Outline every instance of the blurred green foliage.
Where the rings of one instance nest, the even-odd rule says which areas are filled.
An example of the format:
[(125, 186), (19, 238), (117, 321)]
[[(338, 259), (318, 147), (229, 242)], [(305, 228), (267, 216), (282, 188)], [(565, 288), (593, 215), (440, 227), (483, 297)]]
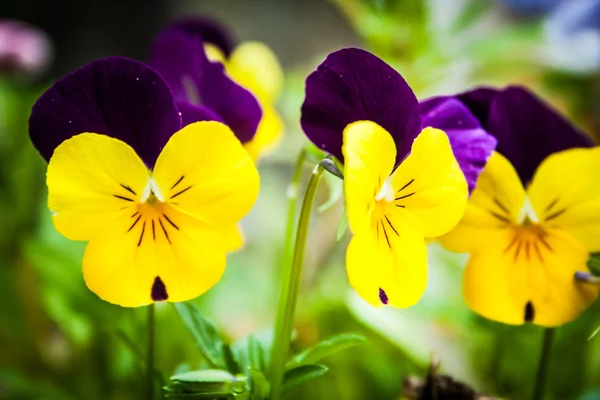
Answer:
[[(339, 180), (327, 178), (321, 188), (311, 232), (293, 345), (299, 370), (288, 374), (288, 383), (300, 383), (309, 375), (317, 378), (295, 388), (292, 399), (400, 399), (404, 377), (426, 374), (433, 353), (441, 364), (441, 371), (473, 386), (479, 392), (515, 399), (529, 398), (541, 345), (542, 329), (532, 326), (511, 327), (485, 320), (469, 311), (461, 297), (461, 268), (466, 258), (448, 253), (433, 243), (430, 247), (430, 282), (424, 299), (408, 310), (374, 309), (363, 302), (349, 289), (344, 267), (344, 252), (349, 235), (337, 234), (343, 212)], [(23, 81), (0, 79), (0, 399), (129, 399), (138, 397), (142, 387), (146, 335), (144, 309), (125, 309), (103, 302), (85, 287), (80, 266), (85, 244), (65, 240), (54, 230), (45, 202), (44, 163), (29, 142), (26, 126), (30, 107), (44, 88)], [(541, 93), (598, 138), (600, 74), (574, 76), (548, 67), (535, 58), (541, 39), (539, 21), (513, 20), (491, 1), (481, 0), (334, 0), (330, 1), (353, 29), (364, 47), (385, 59), (402, 73), (420, 97), (463, 90), (477, 84), (522, 83)], [(248, 246), (240, 253), (231, 255), (223, 281), (203, 297), (192, 301), (196, 311), (212, 320), (219, 331), (201, 334), (232, 346), (202, 349), (198, 336), (190, 335), (197, 327), (191, 319), (179, 317), (187, 308), (160, 303), (157, 308), (157, 367), (165, 384), (173, 376), (174, 393), (188, 388), (190, 376), (185, 374), (203, 367), (230, 370), (193, 378), (216, 381), (215, 387), (260, 393), (266, 390), (262, 381), (269, 336), (276, 309), (286, 207), (286, 191), (296, 155), (305, 143), (298, 122), (304, 78), (326, 54), (314, 54), (314, 59), (287, 71), (286, 91), (279, 107), (286, 118), (287, 138), (279, 152), (261, 164), (262, 188), (258, 204), (244, 223)], [(588, 338), (600, 324), (600, 305), (595, 304), (576, 321), (558, 329), (550, 371), (549, 397), (556, 399), (600, 399), (600, 337)], [(306, 349), (343, 332), (353, 332), (367, 339), (365, 344), (328, 355), (336, 340), (306, 353)], [(240, 371), (231, 373), (233, 359)]]

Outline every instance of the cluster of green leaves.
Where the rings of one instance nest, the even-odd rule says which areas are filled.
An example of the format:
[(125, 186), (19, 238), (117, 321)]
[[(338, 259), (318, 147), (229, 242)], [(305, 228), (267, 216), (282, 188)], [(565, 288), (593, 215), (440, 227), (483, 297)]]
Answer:
[[(214, 325), (207, 319), (202, 317), (198, 309), (189, 303), (179, 303), (174, 305), (193, 338), (196, 346), (203, 358), (205, 368), (191, 371), (181, 371), (170, 378), (172, 382), (165, 387), (166, 397), (172, 399), (203, 398), (248, 400), (246, 399), (262, 400), (267, 398), (269, 393), (268, 371), (270, 348), (272, 344), (272, 331), (259, 335), (252, 334), (240, 340), (230, 344), (223, 341)], [(293, 393), (300, 384), (324, 375), (329, 369), (320, 363), (324, 358), (347, 348), (364, 343), (367, 339), (357, 334), (341, 334), (328, 339), (292, 357), (287, 363), (283, 383), (282, 397), (286, 397)]]

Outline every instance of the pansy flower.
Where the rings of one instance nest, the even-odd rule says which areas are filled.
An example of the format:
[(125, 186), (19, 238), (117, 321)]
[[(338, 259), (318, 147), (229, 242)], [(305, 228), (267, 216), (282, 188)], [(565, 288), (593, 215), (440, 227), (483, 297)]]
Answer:
[[(365, 300), (373, 305), (389, 304), (398, 307), (407, 307), (417, 302), (425, 289), (427, 280), (427, 259), (425, 239), (446, 234), (460, 219), (465, 209), (468, 195), (468, 185), (460, 165), (472, 165), (472, 171), (483, 165), (496, 144), (479, 126), (466, 107), (459, 104), (449, 105), (447, 109), (435, 107), (438, 112), (448, 118), (442, 123), (451, 127), (464, 120), (474, 130), (463, 132), (467, 136), (472, 135), (485, 148), (480, 152), (469, 151), (465, 158), (459, 148), (453, 149), (448, 134), (462, 135), (459, 128), (446, 132), (424, 124), (417, 99), (400, 74), (374, 55), (359, 49), (344, 49), (333, 53), (306, 80), (306, 100), (302, 107), (302, 127), (308, 138), (320, 148), (338, 158), (344, 165), (344, 189), (348, 222), (353, 235), (347, 251), (346, 266), (350, 283)], [(467, 175), (474, 185), (476, 173)], [(473, 164), (474, 153), (482, 156)]]
[(463, 293), (467, 303), (476, 312), (490, 319), (510, 324), (529, 322), (545, 326), (557, 326), (572, 320), (593, 302), (599, 292), (596, 287), (576, 282), (574, 278), (575, 271), (587, 271), (588, 252), (600, 250), (600, 183), (597, 178), (600, 167), (600, 149), (592, 147), (593, 142), (549, 106), (522, 87), (509, 87), (503, 90), (482, 88), (453, 97), (469, 107), (485, 127), (498, 141), (497, 152), (493, 154), (479, 179), (462, 220), (452, 232), (442, 238), (442, 243), (452, 250), (471, 254), (464, 272)]
[(59, 80), (43, 94), (33, 107), (29, 123), (31, 141), (49, 163), (47, 173), (48, 203), (56, 229), (69, 239), (88, 241), (83, 261), (83, 274), (87, 286), (102, 299), (121, 306), (134, 307), (157, 301), (185, 301), (201, 294), (218, 282), (225, 268), (227, 251), (240, 245), (235, 225), (251, 208), (258, 194), (259, 178), (253, 162), (232, 131), (221, 122), (195, 122), (182, 128), (182, 120), (194, 119), (196, 110), (178, 109), (168, 85), (156, 71), (141, 63), (126, 58), (112, 57), (93, 62)]
[(282, 69), (276, 57), (268, 47), (258, 42), (246, 42), (234, 47), (232, 38), (224, 27), (211, 20), (198, 18), (191, 18), (176, 22), (159, 34), (153, 47), (151, 63), (167, 80), (179, 101), (189, 104), (201, 104), (211, 106), (206, 102), (205, 97), (228, 98), (227, 94), (213, 93), (211, 79), (204, 79), (206, 69), (224, 68), (229, 78), (249, 91), (238, 91), (237, 97), (245, 97), (244, 107), (239, 106), (241, 110), (248, 110), (248, 104), (252, 101), (258, 101), (262, 110), (262, 118), (247, 120), (244, 124), (240, 121), (239, 110), (226, 101), (221, 102), (220, 107), (212, 109), (236, 133), (254, 160), (274, 149), (281, 139), (283, 125), (273, 105), (280, 93), (283, 77)]

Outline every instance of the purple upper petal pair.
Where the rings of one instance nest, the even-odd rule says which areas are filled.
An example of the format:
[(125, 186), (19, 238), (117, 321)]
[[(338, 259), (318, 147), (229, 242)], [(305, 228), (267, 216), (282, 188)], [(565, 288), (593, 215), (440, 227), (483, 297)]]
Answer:
[(35, 147), (48, 162), (55, 148), (65, 140), (78, 134), (87, 132), (103, 134), (123, 141), (133, 148), (150, 169), (152, 168), (160, 152), (171, 136), (182, 127), (181, 116), (168, 85), (158, 73), (144, 64), (133, 60), (121, 57), (110, 57), (95, 61), (68, 75), (59, 80), (40, 97), (33, 107), (29, 122), (30, 137)]
[(531, 180), (539, 164), (550, 154), (575, 147), (593, 147), (593, 141), (547, 104), (533, 94), (522, 87), (511, 86), (504, 89), (480, 88), (453, 97), (437, 98), (429, 101), (458, 101), (470, 109), (488, 133), (492, 134), (498, 140), (497, 151), (505, 156), (512, 164), (518, 173), (523, 185), (527, 185)]
[(361, 120), (369, 120), (375, 122), (387, 130), (393, 138), (397, 149), (397, 164), (409, 154), (413, 142), (423, 128), (430, 126), (445, 130), (449, 137), (456, 157), (466, 177), (470, 190), (474, 188), (478, 176), (495, 147), (496, 141), (482, 129), (479, 123), (465, 106), (459, 102), (438, 101), (426, 103), (421, 107), (413, 92), (401, 75), (379, 58), (363, 50), (351, 48), (340, 50), (329, 55), (326, 59), (306, 80), (306, 96), (302, 109), (301, 125), (310, 140), (320, 148), (336, 157), (343, 162), (342, 148), (343, 132), (348, 124)]
[(178, 106), (187, 111), (188, 118), (184, 117), (184, 124), (204, 120), (217, 120), (223, 122), (229, 126), (242, 143), (250, 141), (254, 136), (262, 115), (262, 111), (257, 100), (251, 93), (234, 82), (227, 76), (221, 63), (208, 60), (204, 48), (204, 36), (224, 47), (230, 49), (231, 45), (224, 33), (218, 30), (218, 26), (203, 20), (185, 20), (169, 27), (159, 34), (153, 46), (150, 64), (165, 78), (172, 90)]

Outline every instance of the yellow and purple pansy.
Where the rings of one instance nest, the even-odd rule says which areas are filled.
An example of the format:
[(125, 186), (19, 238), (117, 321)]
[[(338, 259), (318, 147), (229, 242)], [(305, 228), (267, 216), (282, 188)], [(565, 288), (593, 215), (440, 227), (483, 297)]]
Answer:
[[(188, 18), (174, 23), (161, 32), (154, 43), (150, 64), (160, 72), (171, 86), (178, 101), (188, 105), (205, 104), (205, 91), (212, 95), (211, 85), (214, 83), (207, 79), (203, 71), (207, 68), (225, 68), (226, 75), (239, 85), (250, 91), (259, 103), (262, 110), (260, 121), (251, 121), (257, 125), (241, 127), (238, 136), (254, 160), (274, 150), (281, 140), (283, 129), (283, 124), (274, 107), (274, 103), (280, 94), (283, 78), (283, 71), (274, 53), (265, 45), (259, 42), (245, 42), (235, 46), (230, 34), (223, 26), (212, 20), (204, 18)], [(212, 109), (237, 133), (238, 129), (231, 125), (230, 118), (219, 109)], [(226, 111), (229, 110), (228, 104), (222, 104)]]
[(302, 127), (308, 138), (322, 150), (331, 154), (344, 164), (344, 189), (348, 222), (353, 235), (347, 250), (346, 265), (350, 283), (365, 300), (375, 306), (386, 304), (398, 307), (407, 307), (417, 302), (426, 288), (427, 268), (426, 238), (438, 237), (450, 231), (462, 217), (466, 206), (470, 186), (474, 187), (478, 175), (495, 146), (496, 140), (486, 133), (464, 105), (457, 101), (438, 105), (428, 113), (441, 116), (432, 123), (427, 115), (422, 119), (419, 102), (401, 75), (377, 57), (361, 49), (343, 49), (333, 53), (306, 79), (306, 100), (302, 107)]
[(478, 181), (463, 218), (453, 231), (441, 238), (442, 243), (453, 251), (470, 253), (463, 280), (463, 294), (470, 308), (489, 319), (509, 324), (533, 323), (544, 326), (559, 326), (574, 319), (594, 301), (598, 292), (597, 287), (575, 281), (574, 274), (578, 271), (588, 271), (587, 263), (589, 252), (600, 251), (600, 148), (593, 147), (593, 142), (550, 107), (521, 86), (502, 89), (481, 88), (452, 97), (438, 98), (429, 101), (458, 101), (470, 108), (488, 132), (496, 137), (498, 145)]
[[(227, 252), (241, 246), (236, 224), (250, 209), (258, 196), (259, 178), (254, 163), (236, 136), (246, 127), (248, 136), (261, 117), (257, 103), (245, 100), (246, 91), (227, 78), (221, 69), (206, 69), (204, 77), (212, 86), (204, 92), (205, 106), (191, 106), (177, 102), (165, 80), (153, 69), (136, 61), (119, 57), (110, 57), (93, 62), (59, 80), (41, 96), (33, 107), (29, 123), (31, 141), (49, 163), (47, 173), (48, 203), (56, 229), (68, 239), (88, 241), (83, 261), (83, 274), (87, 286), (102, 299), (121, 306), (136, 307), (158, 301), (185, 301), (198, 296), (218, 282), (224, 271)], [(232, 110), (225, 118), (214, 118), (214, 113), (224, 109), (228, 101)], [(218, 121), (227, 119), (239, 131), (235, 133), (228, 126)]]

